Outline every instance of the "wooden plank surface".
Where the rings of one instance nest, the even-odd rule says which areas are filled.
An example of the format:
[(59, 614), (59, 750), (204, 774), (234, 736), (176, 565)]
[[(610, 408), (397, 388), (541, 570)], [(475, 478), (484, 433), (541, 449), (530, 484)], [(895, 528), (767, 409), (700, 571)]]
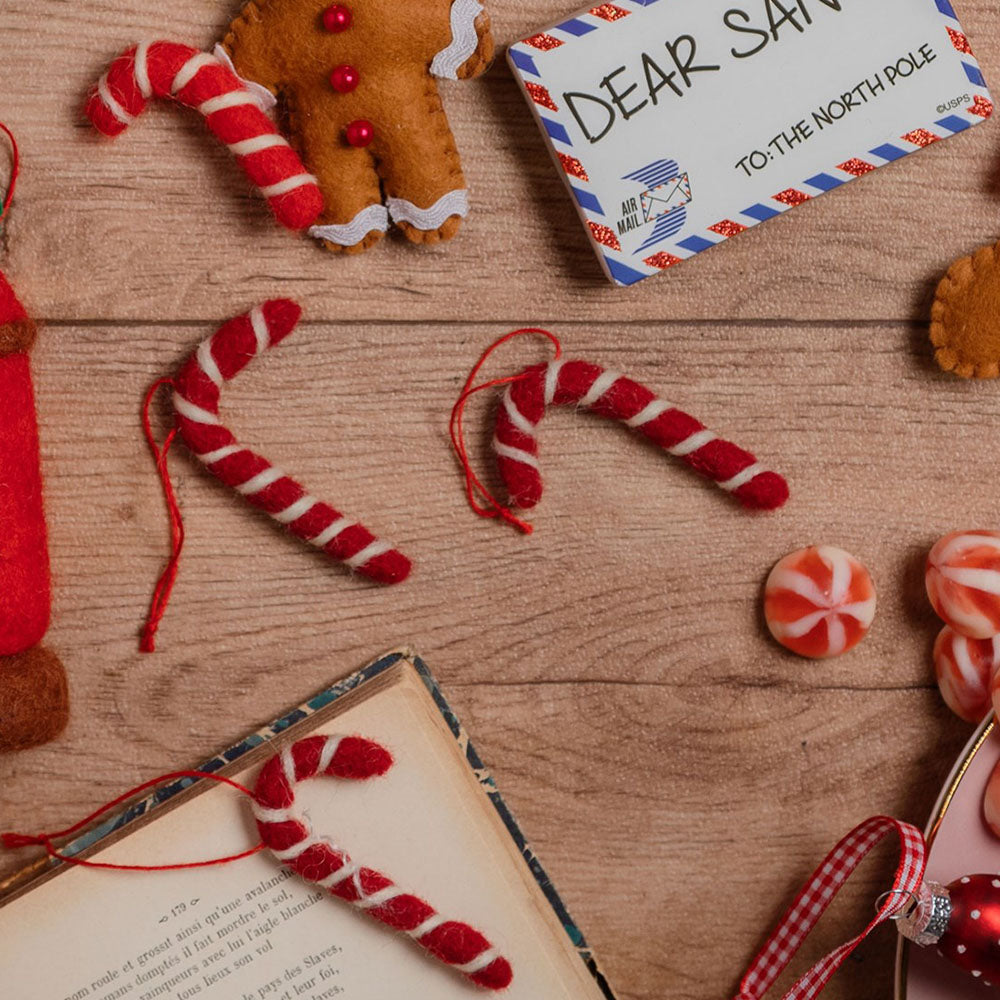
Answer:
[[(419, 251), (394, 240), (359, 259), (333, 258), (279, 231), (192, 118), (158, 107), (113, 145), (94, 140), (77, 116), (82, 94), (107, 60), (136, 37), (164, 35), (207, 46), (232, 14), (232, 3), (6, 0), (0, 13), (7, 49), (0, 67), (0, 113), (23, 139), (26, 171), (0, 262), (45, 327), (35, 358), (56, 588), (51, 644), (64, 656), (73, 684), (74, 720), (59, 744), (0, 760), (0, 827), (32, 830), (64, 825), (132, 783), (200, 759), (386, 648), (408, 642), (430, 662), (625, 1000), (705, 1000), (733, 994), (739, 972), (798, 883), (839, 834), (874, 811), (922, 822), (968, 732), (940, 703), (927, 661), (937, 626), (922, 594), (922, 562), (928, 546), (948, 529), (996, 525), (997, 386), (964, 384), (936, 372), (926, 341), (926, 309), (935, 281), (952, 258), (996, 237), (997, 130), (992, 124), (923, 152), (628, 292), (606, 286), (504, 65), (446, 97), (474, 193), (475, 212), (451, 247)], [(542, 447), (547, 490), (530, 539), (469, 512), (446, 438), (447, 414), (469, 365), (492, 338), (523, 323), (550, 323), (569, 353), (628, 370), (788, 475), (794, 499), (780, 514), (754, 517), (618, 428), (565, 412), (547, 418)], [(243, 506), (178, 450), (171, 463), (190, 536), (175, 597), (153, 657), (136, 652), (136, 636), (167, 548), (166, 514), (138, 423), (142, 393), (227, 317), (276, 294), (301, 299), (307, 320), (285, 347), (230, 388), (224, 405), (238, 433), (310, 486), (397, 543), (417, 562), (410, 583), (384, 591), (350, 578)], [(759, 588), (773, 560), (813, 540), (843, 545), (869, 564), (881, 594), (872, 637), (855, 654), (818, 666), (784, 655), (763, 634)], [(830, 987), (831, 998), (889, 996), (892, 935), (888, 930)], [(833, 912), (812, 954), (862, 923), (889, 869), (886, 855)], [(959, 11), (991, 80), (1000, 68), (1000, 27), (987, 0), (966, 0)], [(558, 0), (516, 1), (494, 9), (498, 38), (506, 43), (565, 11)], [(487, 406), (472, 407), (473, 451), (486, 469)], [(526, 343), (497, 358), (496, 373), (543, 356)], [(0, 859), (2, 874), (24, 855)]]

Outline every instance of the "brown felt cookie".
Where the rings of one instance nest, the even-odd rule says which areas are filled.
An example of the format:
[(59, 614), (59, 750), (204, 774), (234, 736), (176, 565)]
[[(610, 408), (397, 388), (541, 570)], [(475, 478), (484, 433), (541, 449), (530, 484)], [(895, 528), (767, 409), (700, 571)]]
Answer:
[(942, 369), (964, 378), (990, 379), (1000, 377), (1000, 244), (981, 248), (972, 255), (956, 261), (939, 284), (933, 305), (930, 338), (936, 349), (934, 358)]
[(219, 52), (230, 59), (238, 75), (269, 90), (280, 102), (289, 138), (321, 186), (327, 208), (310, 233), (331, 249), (357, 253), (376, 243), (393, 223), (414, 243), (431, 244), (453, 237), (468, 209), (468, 196), (454, 139), (438, 91), (437, 78), (464, 79), (483, 73), (492, 59), (494, 46), (481, 0), (353, 0), (251, 0), (232, 24)]
[(54, 740), (64, 729), (69, 719), (69, 699), (66, 675), (63, 666), (56, 655), (42, 646), (36, 646), (22, 653), (0, 657), (0, 753), (26, 749)]

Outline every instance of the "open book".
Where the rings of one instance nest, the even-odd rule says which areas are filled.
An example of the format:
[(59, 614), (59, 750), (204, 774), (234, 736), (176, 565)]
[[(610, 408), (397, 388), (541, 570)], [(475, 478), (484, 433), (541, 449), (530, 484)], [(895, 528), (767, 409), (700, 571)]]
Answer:
[[(0, 899), (0, 976), (4, 995), (24, 1000), (460, 1000), (486, 995), (455, 971), (431, 959), (418, 945), (296, 877), (265, 852), (221, 867), (152, 873), (103, 871), (52, 862), (12, 884)], [(514, 982), (501, 996), (514, 1000), (614, 1000), (592, 956), (465, 735), (420, 659), (399, 651), (388, 655), (233, 747), (200, 769), (224, 774), (252, 787), (262, 763), (278, 750), (306, 736), (320, 734), (363, 735), (388, 747), (397, 762), (384, 778), (353, 783), (324, 777), (302, 783), (296, 791), (318, 834), (330, 835), (358, 862), (386, 873), (401, 887), (426, 899), (443, 914), (478, 927), (513, 965)], [(64, 853), (104, 862), (147, 865), (237, 854), (259, 840), (245, 796), (213, 781), (185, 779), (136, 804), (64, 849)]]

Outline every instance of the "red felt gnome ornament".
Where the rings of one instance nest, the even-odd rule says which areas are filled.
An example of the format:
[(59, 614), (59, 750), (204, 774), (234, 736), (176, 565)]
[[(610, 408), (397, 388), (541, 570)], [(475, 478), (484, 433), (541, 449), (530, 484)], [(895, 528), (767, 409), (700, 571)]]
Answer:
[[(24, 749), (49, 741), (59, 735), (68, 721), (68, 699), (65, 672), (58, 658), (40, 644), (49, 624), (51, 593), (46, 525), (43, 508), (37, 421), (29, 355), (38, 331), (0, 270), (0, 752)], [(14, 155), (11, 181), (0, 211), (0, 220), (4, 219), (12, 201), (19, 161), (17, 146), (7, 127), (0, 123), (0, 130), (10, 138)]]

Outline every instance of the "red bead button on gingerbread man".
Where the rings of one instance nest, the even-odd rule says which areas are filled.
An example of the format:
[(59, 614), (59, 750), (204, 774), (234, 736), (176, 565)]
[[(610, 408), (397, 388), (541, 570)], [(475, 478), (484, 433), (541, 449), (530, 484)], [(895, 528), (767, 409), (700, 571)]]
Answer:
[(264, 88), (284, 104), (293, 141), (309, 171), (317, 178), (326, 203), (324, 212), (309, 233), (333, 250), (362, 251), (377, 242), (393, 222), (413, 243), (433, 243), (453, 237), (468, 209), (468, 197), (456, 147), (438, 94), (435, 78), (467, 79), (484, 72), (493, 54), (493, 43), (481, 0), (419, 0), (405, 5), (391, 0), (358, 0), (350, 6), (334, 4), (319, 12), (313, 0), (251, 0), (233, 23), (218, 53), (230, 59), (239, 76)]

